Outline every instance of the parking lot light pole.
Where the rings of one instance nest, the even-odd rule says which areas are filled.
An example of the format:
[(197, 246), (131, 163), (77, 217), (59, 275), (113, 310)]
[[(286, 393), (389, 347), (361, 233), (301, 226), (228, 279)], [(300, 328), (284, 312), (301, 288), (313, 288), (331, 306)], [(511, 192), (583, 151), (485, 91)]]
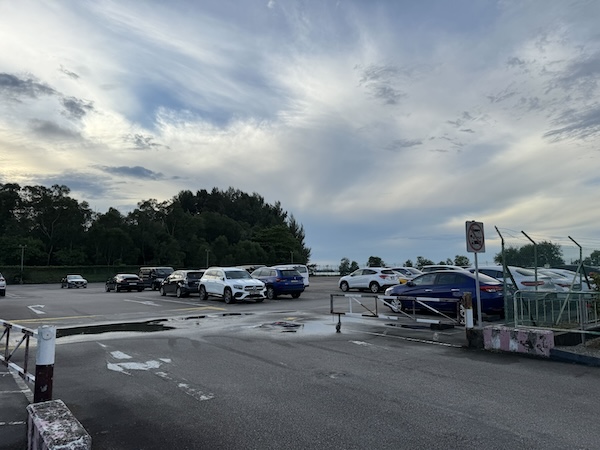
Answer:
[(23, 276), (24, 258), (24, 249), (28, 246), (24, 245), (19, 245), (19, 246), (21, 249), (21, 255), (20, 274), (20, 284), (23, 284)]
[(206, 267), (208, 270), (209, 264), (209, 249), (206, 249)]

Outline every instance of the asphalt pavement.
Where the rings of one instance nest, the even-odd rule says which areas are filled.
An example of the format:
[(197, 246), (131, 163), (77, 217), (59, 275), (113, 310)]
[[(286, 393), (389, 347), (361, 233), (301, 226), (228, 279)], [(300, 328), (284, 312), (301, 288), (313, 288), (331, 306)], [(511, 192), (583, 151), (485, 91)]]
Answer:
[(0, 366), (0, 450), (25, 449), (27, 444), (27, 413), (26, 408), (32, 399), (32, 392), (24, 382), (10, 371), (4, 366)]

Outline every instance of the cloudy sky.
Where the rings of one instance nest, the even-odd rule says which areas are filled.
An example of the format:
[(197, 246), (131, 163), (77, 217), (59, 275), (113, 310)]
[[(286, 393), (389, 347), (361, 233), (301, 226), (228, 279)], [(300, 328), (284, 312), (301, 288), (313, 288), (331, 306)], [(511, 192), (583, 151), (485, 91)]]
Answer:
[(466, 254), (465, 221), (474, 219), (485, 224), (486, 250), (478, 259), (488, 263), (500, 249), (499, 230), (509, 244), (528, 243), (521, 230), (534, 239), (570, 245), (569, 235), (590, 251), (600, 249), (598, 201), (600, 186), (600, 2), (557, 0), (388, 1), (384, 0), (185, 0), (1, 1), (0, 6), (0, 183), (71, 187), (71, 195), (101, 213), (114, 206), (126, 214), (144, 199), (168, 200), (181, 191), (232, 187), (280, 204), (304, 226), (314, 264), (338, 264), (343, 256), (364, 265), (371, 255), (393, 265), (421, 256), (437, 261)]

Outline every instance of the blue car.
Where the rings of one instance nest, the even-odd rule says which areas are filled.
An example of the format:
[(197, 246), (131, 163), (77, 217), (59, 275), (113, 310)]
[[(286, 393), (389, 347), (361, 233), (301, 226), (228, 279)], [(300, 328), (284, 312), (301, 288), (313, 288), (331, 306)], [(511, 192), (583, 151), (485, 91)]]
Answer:
[[(455, 270), (451, 271), (434, 271), (416, 277), (404, 284), (397, 285), (386, 289), (385, 296), (427, 297), (439, 299), (442, 301), (431, 302), (423, 301), (427, 305), (444, 312), (457, 313), (458, 302), (466, 292), (471, 292), (473, 301), (473, 309), (476, 310), (476, 279), (474, 274), (464, 270)], [(479, 274), (480, 295), (482, 307), (482, 314), (504, 316), (504, 304), (503, 285), (500, 281), (483, 274)], [(410, 311), (414, 309), (427, 309), (412, 300), (394, 299), (387, 302), (393, 311), (400, 309)]]
[(295, 269), (289, 268), (262, 267), (252, 272), (251, 276), (263, 282), (266, 287), (266, 295), (268, 299), (275, 299), (280, 295), (290, 295), (294, 298), (299, 298), (301, 294), (305, 289), (303, 276)]

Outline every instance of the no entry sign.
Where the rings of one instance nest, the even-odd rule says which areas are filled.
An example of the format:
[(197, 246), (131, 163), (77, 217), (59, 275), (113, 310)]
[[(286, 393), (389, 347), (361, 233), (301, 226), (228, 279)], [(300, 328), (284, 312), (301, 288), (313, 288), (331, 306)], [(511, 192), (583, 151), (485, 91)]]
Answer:
[(481, 253), (485, 252), (485, 247), (484, 228), (482, 222), (468, 221), (466, 223), (466, 238), (467, 252), (477, 253)]

